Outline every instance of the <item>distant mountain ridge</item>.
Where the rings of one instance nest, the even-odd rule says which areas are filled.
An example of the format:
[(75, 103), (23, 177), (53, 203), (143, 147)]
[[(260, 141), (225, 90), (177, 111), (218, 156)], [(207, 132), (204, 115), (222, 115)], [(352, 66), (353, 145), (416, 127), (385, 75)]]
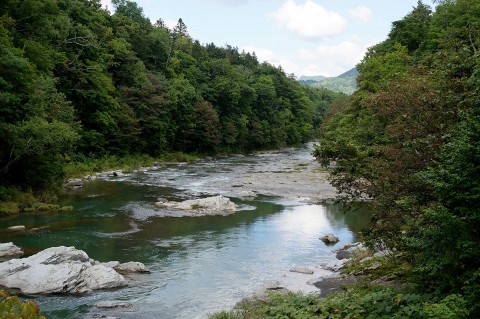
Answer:
[(302, 76), (297, 80), (302, 84), (314, 87), (331, 89), (330, 90), (347, 94), (352, 94), (356, 89), (356, 79), (358, 75), (358, 71), (355, 67), (335, 77), (315, 76)]

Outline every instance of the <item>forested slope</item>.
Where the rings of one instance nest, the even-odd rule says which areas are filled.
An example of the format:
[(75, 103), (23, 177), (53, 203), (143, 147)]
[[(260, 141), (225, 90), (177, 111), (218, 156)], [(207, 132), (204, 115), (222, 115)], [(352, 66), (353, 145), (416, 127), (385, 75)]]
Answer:
[[(401, 252), (402, 259), (412, 267), (402, 274), (418, 285), (421, 291), (443, 294), (458, 294), (467, 301), (471, 318), (480, 317), (480, 89), (480, 0), (448, 0), (438, 1), (435, 12), (421, 2), (405, 19), (394, 22), (387, 40), (372, 47), (359, 65), (358, 90), (348, 103), (337, 104), (328, 111), (323, 126), (323, 137), (315, 155), (325, 164), (335, 161), (336, 165), (333, 177), (334, 184), (350, 198), (358, 199), (373, 198), (377, 207), (373, 227), (367, 237), (372, 243), (380, 243)], [(462, 317), (458, 312), (453, 318)]]
[(51, 189), (63, 179), (65, 162), (81, 158), (96, 158), (106, 155), (148, 154), (154, 156), (174, 151), (208, 153), (236, 151), (240, 152), (302, 143), (311, 139), (319, 125), (324, 111), (337, 94), (328, 91), (303, 87), (279, 68), (258, 61), (254, 54), (242, 52), (232, 46), (218, 47), (213, 44), (203, 45), (189, 36), (187, 28), (181, 18), (174, 30), (169, 30), (160, 19), (153, 25), (136, 3), (124, 0), (114, 0), (115, 13), (111, 14), (102, 8), (99, 0), (2, 0), (0, 4), (0, 172), (0, 200), (8, 199), (13, 187), (21, 191)]

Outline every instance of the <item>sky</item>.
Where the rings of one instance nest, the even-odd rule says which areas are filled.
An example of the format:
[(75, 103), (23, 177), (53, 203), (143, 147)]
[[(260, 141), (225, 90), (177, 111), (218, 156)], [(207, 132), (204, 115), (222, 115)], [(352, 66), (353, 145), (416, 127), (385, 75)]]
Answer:
[[(143, 9), (144, 13), (153, 23), (160, 18), (164, 20), (168, 26), (173, 27), (181, 17), (188, 29), (189, 35), (195, 40), (199, 40), (201, 44), (213, 43), (218, 46), (230, 45), (242, 51), (255, 52), (260, 62), (265, 61), (277, 66), (281, 66), (287, 74), (314, 76), (314, 75), (335, 76), (349, 70), (362, 60), (367, 48), (386, 39), (391, 27), (391, 23), (401, 19), (417, 5), (418, 0), (137, 0), (136, 3)], [(107, 6), (112, 11), (110, 0), (101, 0), (102, 4)], [(432, 0), (423, 0), (424, 3), (433, 7)]]

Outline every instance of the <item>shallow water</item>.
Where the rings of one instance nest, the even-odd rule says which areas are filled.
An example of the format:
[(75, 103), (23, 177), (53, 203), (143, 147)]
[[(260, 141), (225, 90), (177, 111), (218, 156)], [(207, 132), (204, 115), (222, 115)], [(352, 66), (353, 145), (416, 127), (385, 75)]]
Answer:
[[(62, 204), (75, 206), (74, 212), (25, 215), (0, 219), (0, 228), (22, 224), (28, 228), (47, 227), (33, 234), (0, 233), (0, 242), (12, 241), (30, 254), (51, 246), (74, 246), (87, 252), (90, 257), (100, 261), (117, 260), (121, 262), (138, 261), (145, 263), (151, 270), (152, 274), (132, 276), (129, 287), (117, 290), (95, 292), (79, 296), (43, 296), (35, 298), (48, 318), (97, 318), (104, 315), (122, 318), (205, 318), (208, 313), (232, 307), (235, 303), (259, 290), (264, 285), (282, 278), (292, 266), (313, 267), (334, 260), (333, 249), (355, 241), (359, 230), (368, 224), (369, 215), (360, 213), (345, 213), (334, 205), (315, 205), (289, 199), (261, 196), (253, 200), (231, 199), (241, 207), (239, 212), (230, 216), (168, 217), (176, 213), (154, 208), (153, 203), (159, 198), (178, 200), (199, 196), (231, 193), (222, 186), (225, 181), (243, 174), (253, 174), (260, 170), (288, 169), (286, 164), (309, 157), (308, 148), (250, 156), (233, 156), (186, 165), (170, 164), (150, 171), (140, 172), (123, 177), (88, 182), (83, 189), (70, 194), (62, 200)], [(121, 300), (134, 304), (130, 309), (103, 310), (92, 307), (95, 303), (108, 300)], [(332, 231), (341, 239), (340, 243), (327, 247), (319, 240), (319, 236)]]

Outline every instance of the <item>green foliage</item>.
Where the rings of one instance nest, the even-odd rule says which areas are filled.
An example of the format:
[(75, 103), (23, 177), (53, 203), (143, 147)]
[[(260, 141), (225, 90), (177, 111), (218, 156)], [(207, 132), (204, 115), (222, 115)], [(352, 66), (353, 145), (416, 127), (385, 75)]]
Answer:
[[(376, 206), (372, 226), (366, 234), (372, 245), (379, 242), (403, 252), (404, 259), (412, 265), (404, 269), (405, 275), (421, 285), (423, 291), (435, 291), (444, 295), (461, 294), (473, 319), (480, 315), (480, 271), (479, 201), (480, 129), (478, 107), (479, 62), (478, 58), (480, 11), (480, 0), (439, 1), (434, 13), (421, 2), (403, 19), (394, 23), (388, 38), (370, 49), (359, 66), (359, 89), (351, 98), (350, 103), (336, 103), (327, 111), (322, 127), (322, 138), (314, 153), (325, 166), (335, 161), (332, 183), (349, 199), (374, 198)], [(460, 313), (453, 309), (450, 314), (441, 304), (429, 309), (429, 317), (447, 317)]]
[(21, 301), (18, 297), (14, 296), (10, 296), (6, 291), (0, 289), (0, 319), (45, 319), (45, 317), (40, 314), (39, 306), (33, 301)]
[(292, 293), (282, 294), (271, 294), (267, 301), (254, 299), (242, 302), (231, 312), (223, 312), (210, 316), (211, 319), (237, 319), (248, 318), (277, 319), (290, 318), (301, 319), (305, 318), (332, 319), (349, 319), (353, 318), (364, 319), (402, 319), (416, 318), (421, 319), (439, 318), (446, 319), (458, 319), (467, 318), (469, 312), (465, 310), (465, 301), (458, 295), (450, 295), (442, 299), (433, 295), (408, 292), (401, 291), (389, 288), (383, 288), (368, 286), (356, 286), (347, 288), (345, 292), (336, 293), (326, 298), (321, 298), (316, 294), (304, 295)]

